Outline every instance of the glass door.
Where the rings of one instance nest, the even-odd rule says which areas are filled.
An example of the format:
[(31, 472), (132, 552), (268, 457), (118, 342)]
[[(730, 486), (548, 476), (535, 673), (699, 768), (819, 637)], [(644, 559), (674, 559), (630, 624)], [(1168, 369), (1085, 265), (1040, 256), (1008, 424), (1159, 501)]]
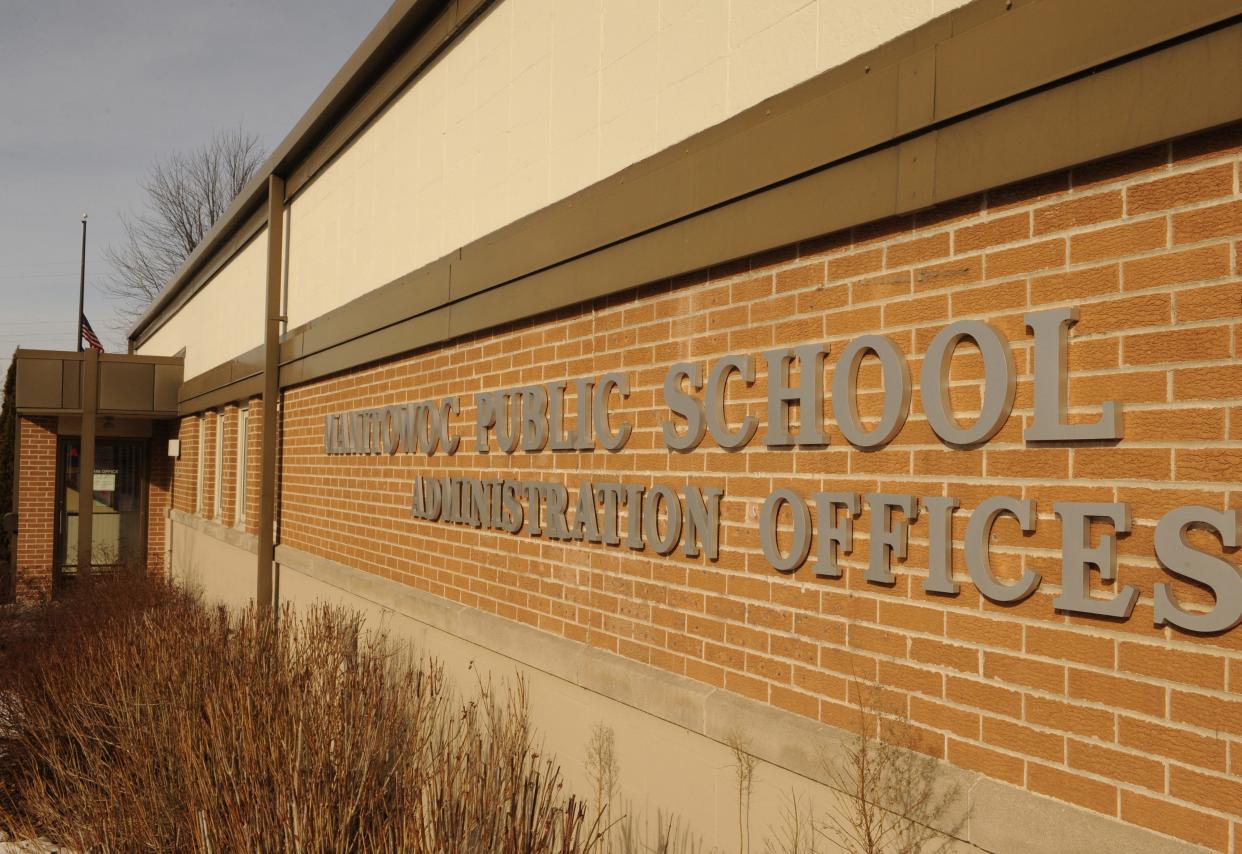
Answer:
[(58, 548), (62, 573), (76, 572), (78, 559), (78, 522), (82, 500), (93, 500), (92, 549), (92, 567), (136, 566), (145, 563), (146, 442), (138, 440), (98, 439), (96, 443), (94, 473), (89, 483), (90, 499), (83, 498), (82, 473), (80, 469), (80, 440), (76, 437), (65, 437), (60, 442), (61, 487), (59, 491)]

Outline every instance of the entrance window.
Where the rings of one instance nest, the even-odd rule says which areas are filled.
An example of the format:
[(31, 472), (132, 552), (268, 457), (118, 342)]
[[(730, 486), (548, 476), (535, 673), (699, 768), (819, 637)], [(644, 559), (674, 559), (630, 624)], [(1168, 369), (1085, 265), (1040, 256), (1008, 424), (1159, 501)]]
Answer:
[(241, 408), (238, 412), (237, 455), (236, 467), (235, 510), (234, 526), (239, 527), (244, 527), (245, 521), (248, 435), (248, 408)]
[(96, 443), (94, 472), (89, 480), (83, 477), (80, 468), (80, 438), (67, 437), (60, 440), (60, 487), (58, 491), (58, 521), (60, 565), (64, 572), (76, 571), (78, 560), (78, 520), (83, 501), (93, 501), (91, 565), (98, 567), (137, 566), (144, 562), (146, 548), (145, 539), (146, 443), (140, 440), (99, 439)]
[(223, 523), (222, 512), (222, 491), (224, 435), (224, 412), (220, 411), (215, 414), (215, 436), (213, 486), (213, 503), (212, 518), (218, 522)]
[(196, 467), (196, 479), (195, 512), (201, 516), (204, 512), (204, 485), (206, 442), (206, 418), (201, 414), (198, 418), (198, 443)]

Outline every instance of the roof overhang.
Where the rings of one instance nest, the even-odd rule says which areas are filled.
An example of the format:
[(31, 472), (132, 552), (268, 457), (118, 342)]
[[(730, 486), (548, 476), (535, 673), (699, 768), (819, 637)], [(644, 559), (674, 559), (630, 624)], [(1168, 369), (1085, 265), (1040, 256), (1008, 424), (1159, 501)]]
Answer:
[[(115, 354), (99, 354), (96, 380), (98, 392), (97, 415), (137, 419), (160, 420), (176, 418), (178, 392), (183, 380), (183, 360), (179, 357), (157, 357)], [(81, 415), (84, 377), (83, 372), (86, 361), (82, 352), (19, 349), (16, 353), (16, 410), (22, 415)]]

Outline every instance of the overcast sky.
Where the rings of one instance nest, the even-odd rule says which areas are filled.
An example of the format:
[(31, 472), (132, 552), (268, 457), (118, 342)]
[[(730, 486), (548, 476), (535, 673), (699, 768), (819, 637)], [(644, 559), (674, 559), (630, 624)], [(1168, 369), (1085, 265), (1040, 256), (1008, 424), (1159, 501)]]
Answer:
[(218, 130), (239, 126), (259, 136), (266, 150), (274, 149), (390, 5), (385, 0), (0, 0), (0, 297), (0, 370), (5, 369), (15, 346), (69, 350), (74, 342), (82, 213), (88, 213), (86, 314), (109, 351), (124, 351), (124, 335), (101, 287), (110, 273), (102, 261), (104, 246), (121, 240), (119, 213), (137, 209), (144, 201), (140, 183), (154, 162), (172, 152), (193, 150)]

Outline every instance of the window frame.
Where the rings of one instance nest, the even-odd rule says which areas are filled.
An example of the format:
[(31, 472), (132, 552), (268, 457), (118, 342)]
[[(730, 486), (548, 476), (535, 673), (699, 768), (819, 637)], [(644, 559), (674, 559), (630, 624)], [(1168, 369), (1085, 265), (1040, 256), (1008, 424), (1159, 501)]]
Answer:
[(213, 504), (211, 518), (218, 522), (222, 522), (223, 500), (223, 467), (224, 411), (216, 411), (215, 416), (215, 449), (213, 479)]
[(237, 433), (237, 451), (234, 518), (233, 523), (236, 528), (244, 529), (246, 518), (248, 459), (249, 405), (238, 408)]
[(206, 414), (198, 415), (198, 442), (196, 468), (196, 482), (195, 515), (203, 515), (205, 511), (204, 505), (205, 469)]

